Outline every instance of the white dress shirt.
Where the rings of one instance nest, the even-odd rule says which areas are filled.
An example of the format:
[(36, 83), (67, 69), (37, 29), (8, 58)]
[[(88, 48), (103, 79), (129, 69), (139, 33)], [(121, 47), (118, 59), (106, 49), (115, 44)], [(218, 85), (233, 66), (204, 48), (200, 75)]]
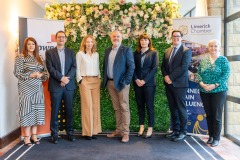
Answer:
[(92, 56), (83, 52), (84, 51), (79, 51), (76, 56), (77, 67), (76, 74), (77, 81), (78, 83), (81, 79), (82, 81), (82, 76), (98, 76), (100, 78), (99, 60), (99, 54), (97, 52), (93, 53), (92, 52)]

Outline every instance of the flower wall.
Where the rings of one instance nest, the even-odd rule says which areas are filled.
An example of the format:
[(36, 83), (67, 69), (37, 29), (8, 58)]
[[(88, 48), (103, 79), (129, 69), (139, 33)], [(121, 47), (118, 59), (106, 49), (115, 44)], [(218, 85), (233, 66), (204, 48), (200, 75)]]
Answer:
[[(111, 46), (111, 42), (109, 38), (109, 34), (116, 29), (121, 31), (123, 35), (123, 44), (130, 47), (135, 51), (138, 38), (141, 34), (146, 33), (152, 37), (153, 44), (159, 54), (160, 66), (164, 52), (164, 50), (170, 46), (172, 26), (172, 19), (180, 17), (178, 12), (179, 6), (170, 0), (165, 0), (162, 2), (157, 2), (153, 4), (143, 2), (143, 0), (135, 4), (125, 2), (125, 0), (111, 0), (108, 4), (104, 3), (98, 4), (91, 4), (91, 1), (85, 4), (67, 3), (60, 3), (62, 4), (54, 3), (46, 6), (46, 14), (44, 18), (56, 20), (64, 20), (65, 30), (68, 40), (66, 45), (71, 48), (76, 52), (78, 52), (82, 38), (88, 34), (92, 35), (96, 38), (97, 44), (97, 48), (100, 58), (100, 68), (102, 72), (104, 53), (105, 49)], [(159, 68), (157, 75), (157, 90), (155, 98), (155, 130), (160, 130), (165, 131), (169, 128), (170, 120), (169, 111), (165, 93), (165, 89), (163, 83), (163, 79)], [(106, 90), (102, 88), (101, 93), (101, 112), (102, 126), (104, 131), (115, 129), (115, 119), (110, 97)], [(138, 130), (138, 118), (134, 92), (131, 87), (130, 93), (131, 127), (132, 132)], [(79, 90), (77, 89), (75, 94), (74, 115), (74, 127), (77, 129), (81, 129), (80, 104)]]

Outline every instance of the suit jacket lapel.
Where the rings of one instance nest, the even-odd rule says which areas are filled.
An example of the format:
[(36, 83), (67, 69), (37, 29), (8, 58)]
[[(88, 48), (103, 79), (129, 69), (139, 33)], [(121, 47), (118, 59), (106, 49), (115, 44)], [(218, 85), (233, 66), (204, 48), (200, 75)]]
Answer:
[[(148, 61), (150, 54), (147, 54), (151, 51), (150, 50), (149, 48), (144, 54), (145, 54), (145, 57), (143, 63), (143, 67), (146, 62), (147, 59)], [(141, 58), (140, 57), (140, 62), (141, 64), (141, 60), (142, 56), (140, 56)]]
[(66, 62), (70, 62), (69, 58), (70, 60), (70, 56), (67, 51), (65, 47), (64, 51), (65, 53), (65, 71), (64, 76), (66, 74), (67, 68), (68, 63)]
[(108, 63), (109, 55), (111, 51), (111, 48), (108, 48), (106, 52), (106, 56), (105, 63), (106, 67), (108, 67)]
[(120, 45), (115, 58), (114, 63), (115, 64), (116, 59), (119, 57), (123, 50), (123, 47), (124, 46)]
[(60, 59), (57, 48), (56, 46), (53, 53), (54, 54), (56, 62), (58, 67), (58, 71), (62, 72), (61, 71), (61, 64)]

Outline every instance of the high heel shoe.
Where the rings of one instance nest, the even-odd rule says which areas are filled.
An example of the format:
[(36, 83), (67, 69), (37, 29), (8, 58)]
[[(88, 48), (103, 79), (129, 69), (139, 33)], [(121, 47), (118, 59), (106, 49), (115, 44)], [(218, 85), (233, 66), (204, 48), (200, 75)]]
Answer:
[(152, 133), (153, 131), (152, 127), (148, 127), (148, 130), (144, 138), (147, 139), (151, 138), (152, 137)]
[(141, 134), (139, 133), (138, 132), (136, 136), (138, 137), (142, 137), (144, 133), (144, 130)]
[[(32, 134), (31, 138), (30, 139), (31, 142), (35, 144), (40, 144), (40, 142), (37, 138), (37, 134)], [(33, 136), (36, 136), (36, 140), (33, 139)]]
[(136, 136), (138, 137), (142, 137), (144, 133), (144, 125), (140, 125), (140, 129)]
[(150, 139), (152, 137), (152, 133), (151, 135), (145, 135), (144, 138), (146, 139)]
[(24, 143), (24, 146), (28, 146), (28, 147), (32, 146), (32, 144), (30, 140), (29, 141), (29, 142), (24, 141), (27, 140), (25, 139), (30, 139), (30, 136), (24, 136), (24, 140), (23, 139)]

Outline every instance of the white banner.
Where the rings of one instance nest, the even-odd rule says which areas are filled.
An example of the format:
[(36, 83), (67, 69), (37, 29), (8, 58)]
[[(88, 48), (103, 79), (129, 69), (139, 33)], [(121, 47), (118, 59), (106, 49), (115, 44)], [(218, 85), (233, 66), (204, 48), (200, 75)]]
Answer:
[(182, 31), (183, 35), (183, 44), (192, 50), (192, 60), (189, 69), (189, 87), (187, 91), (186, 100), (186, 104), (188, 112), (188, 132), (192, 133), (201, 134), (208, 134), (208, 132), (206, 120), (206, 116), (200, 96), (199, 86), (196, 82), (196, 77), (195, 75), (197, 71), (201, 59), (208, 55), (207, 44), (212, 39), (218, 39), (221, 43), (221, 17), (195, 17), (191, 18), (173, 19), (173, 29)]
[(28, 18), (27, 21), (27, 32), (29, 37), (34, 37), (37, 41), (39, 46), (40, 54), (41, 55), (45, 58), (45, 51), (56, 46), (56, 42), (55, 37), (56, 32), (60, 30), (64, 31), (64, 21), (55, 20), (39, 19), (32, 19)]

